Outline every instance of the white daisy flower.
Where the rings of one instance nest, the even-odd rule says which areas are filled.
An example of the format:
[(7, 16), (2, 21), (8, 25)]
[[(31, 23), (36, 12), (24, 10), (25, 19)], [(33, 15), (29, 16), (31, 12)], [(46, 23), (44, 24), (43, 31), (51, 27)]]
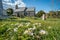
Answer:
[(24, 33), (25, 34), (29, 33), (27, 29)]
[(33, 35), (32, 31), (28, 30), (27, 29), (24, 33), (24, 34)]
[(34, 33), (29, 33), (29, 35), (33, 36)]
[(18, 28), (14, 28), (14, 32), (17, 32)]
[(41, 36), (42, 35), (46, 34), (48, 33), (44, 30), (40, 30), (39, 32)]
[(32, 28), (28, 28), (28, 30), (32, 30)]
[(26, 26), (29, 26), (30, 24), (30, 22), (26, 23)]

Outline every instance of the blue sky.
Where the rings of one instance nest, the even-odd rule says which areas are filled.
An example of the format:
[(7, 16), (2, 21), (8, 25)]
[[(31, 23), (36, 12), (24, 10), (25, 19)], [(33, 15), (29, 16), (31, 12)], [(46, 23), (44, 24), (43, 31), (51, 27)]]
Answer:
[[(52, 0), (18, 0), (18, 1), (17, 0), (10, 0), (11, 5), (14, 4), (14, 3), (17, 4), (18, 3), (19, 7), (35, 7), (36, 8), (36, 12), (38, 12), (39, 10), (44, 10), (45, 12), (47, 12), (53, 9), (53, 10), (60, 10), (60, 0), (54, 0), (53, 4), (54, 4), (52, 8)], [(18, 2), (19, 1), (19, 2)]]
[(36, 9), (36, 11), (43, 10), (46, 12), (47, 12), (53, 9), (53, 10), (57, 10), (60, 9), (60, 1), (58, 0), (54, 0), (54, 4), (52, 9), (52, 0), (23, 0), (23, 2), (25, 2), (28, 8), (29, 7), (35, 7)]

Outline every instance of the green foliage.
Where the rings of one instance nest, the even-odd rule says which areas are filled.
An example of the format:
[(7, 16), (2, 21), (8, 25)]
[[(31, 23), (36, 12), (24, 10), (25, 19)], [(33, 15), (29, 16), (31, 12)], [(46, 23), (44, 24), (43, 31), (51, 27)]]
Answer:
[(55, 12), (57, 13), (57, 17), (60, 18), (60, 11)]
[(51, 17), (52, 17), (56, 16), (56, 12), (54, 11), (49, 11), (49, 14), (47, 14)]
[(40, 17), (44, 14), (46, 13), (42, 10), (40, 11), (35, 15), (38, 17)]
[(60, 15), (60, 11), (57, 11), (58, 15)]
[[(2, 21), (0, 21), (0, 40), (60, 40), (60, 19), (57, 18), (50, 18), (44, 21), (38, 18), (18, 18), (14, 21), (12, 19), (8, 21), (5, 20), (4, 21), (2, 20)], [(40, 30), (44, 30), (43, 33), (42, 33), (43, 35), (42, 35), (39, 33)], [(25, 31), (29, 31), (27, 34), (24, 34)], [(36, 29), (32, 30), (32, 28), (36, 27)], [(32, 31), (33, 35), (29, 35), (32, 34), (30, 33)], [(43, 34), (43, 33), (46, 33), (44, 31), (46, 31), (47, 34)], [(30, 34), (28, 34), (28, 33), (30, 33)], [(41, 23), (41, 24), (40, 23)], [(35, 25), (35, 26), (34, 26)], [(30, 31), (29, 30), (30, 30)]]
[(60, 16), (60, 11), (50, 11), (48, 14), (48, 16), (56, 18), (56, 17), (59, 18)]
[(0, 35), (5, 33), (6, 32), (8, 28), (5, 26), (0, 26)]
[(6, 11), (8, 15), (9, 16), (13, 14), (13, 9), (12, 8), (8, 8)]

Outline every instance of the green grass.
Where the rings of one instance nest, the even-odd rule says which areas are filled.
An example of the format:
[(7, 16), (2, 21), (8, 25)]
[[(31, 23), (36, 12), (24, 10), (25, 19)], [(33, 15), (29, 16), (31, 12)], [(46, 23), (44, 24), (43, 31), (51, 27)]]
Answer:
[[(33, 18), (28, 17), (30, 18), (27, 17), (25, 18), (17, 18), (13, 19), (12, 17), (12, 19), (8, 19), (0, 20), (0, 40), (60, 40), (60, 19), (56, 18), (48, 18), (45, 20), (41, 20), (41, 18), (37, 18), (31, 17)], [(33, 30), (32, 29), (28, 32), (33, 32), (33, 35), (28, 34), (24, 34), (25, 31), (31, 29), (29, 28), (33, 28), (35, 26), (37, 28)], [(47, 31), (46, 32), (46, 34), (41, 33), (43, 34), (42, 35), (38, 32), (41, 30)], [(37, 25), (34, 23), (41, 23), (42, 24), (37, 24)], [(32, 25), (34, 24), (36, 25)], [(29, 23), (30, 23), (30, 24), (29, 25)], [(14, 31), (14, 29), (15, 29), (15, 30)], [(37, 38), (37, 36), (38, 36), (38, 37)]]

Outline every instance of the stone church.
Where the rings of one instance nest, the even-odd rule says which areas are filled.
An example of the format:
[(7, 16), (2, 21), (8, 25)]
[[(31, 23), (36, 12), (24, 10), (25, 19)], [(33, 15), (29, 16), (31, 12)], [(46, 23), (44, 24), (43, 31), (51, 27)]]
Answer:
[[(27, 16), (31, 17), (35, 16), (35, 8), (33, 7), (21, 7), (19, 8), (17, 4), (15, 7), (15, 10), (13, 10), (14, 12), (12, 15), (19, 17), (23, 16)], [(3, 10), (3, 7), (2, 0), (0, 0), (0, 17), (1, 19), (2, 15), (7, 15), (6, 11)]]
[(13, 15), (20, 17), (21, 16), (27, 16), (31, 17), (35, 16), (35, 8), (33, 7), (27, 7), (29, 8), (25, 7), (22, 7), (18, 8), (18, 5), (16, 5)]

